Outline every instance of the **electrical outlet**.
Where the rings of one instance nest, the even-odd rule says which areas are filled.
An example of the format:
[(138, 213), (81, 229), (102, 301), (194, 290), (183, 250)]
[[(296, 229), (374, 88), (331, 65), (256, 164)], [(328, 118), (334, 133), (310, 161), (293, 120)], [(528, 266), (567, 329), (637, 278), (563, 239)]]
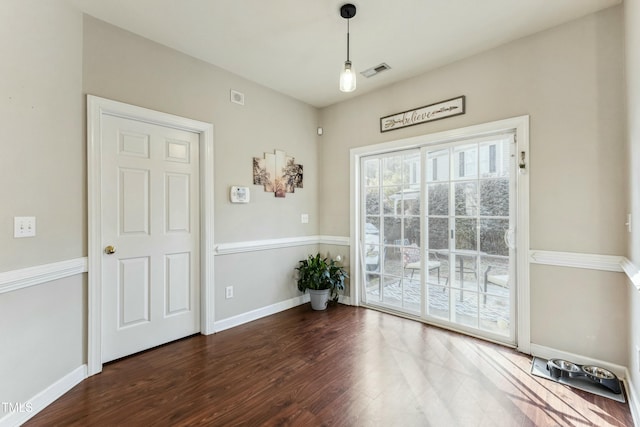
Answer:
[(227, 286), (225, 289), (225, 295), (226, 299), (234, 298), (233, 297), (234, 295), (233, 290), (233, 286)]
[(308, 223), (309, 221), (309, 215), (307, 214), (301, 214), (301, 223), (304, 224)]
[(36, 235), (36, 217), (14, 217), (14, 238), (32, 237)]

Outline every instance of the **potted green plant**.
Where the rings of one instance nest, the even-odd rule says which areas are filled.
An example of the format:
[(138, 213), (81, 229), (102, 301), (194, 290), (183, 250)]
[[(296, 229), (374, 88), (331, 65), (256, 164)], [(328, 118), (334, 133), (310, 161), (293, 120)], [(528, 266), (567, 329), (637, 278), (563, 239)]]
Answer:
[(339, 297), (337, 292), (344, 289), (344, 282), (348, 275), (346, 271), (332, 259), (323, 258), (319, 253), (315, 255), (309, 255), (307, 259), (299, 260), (299, 265), (296, 269), (298, 272), (297, 288), (302, 292), (309, 291), (313, 310), (324, 310), (327, 306), (329, 299), (337, 302)]

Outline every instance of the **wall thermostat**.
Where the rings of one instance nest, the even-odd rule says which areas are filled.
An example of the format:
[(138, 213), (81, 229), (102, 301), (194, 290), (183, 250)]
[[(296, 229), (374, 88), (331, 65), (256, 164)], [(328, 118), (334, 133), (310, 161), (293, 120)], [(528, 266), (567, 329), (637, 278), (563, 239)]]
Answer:
[(230, 199), (232, 203), (249, 203), (250, 199), (250, 191), (248, 187), (232, 186), (230, 190)]

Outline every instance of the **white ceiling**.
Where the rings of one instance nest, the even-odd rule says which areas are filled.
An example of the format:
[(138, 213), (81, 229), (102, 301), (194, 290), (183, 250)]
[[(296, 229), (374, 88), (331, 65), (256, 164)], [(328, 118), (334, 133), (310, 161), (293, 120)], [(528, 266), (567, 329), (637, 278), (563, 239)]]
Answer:
[(350, 21), (351, 61), (358, 72), (385, 62), (393, 68), (369, 79), (358, 74), (357, 90), (347, 95), (337, 90), (340, 69), (346, 58), (346, 21), (338, 13), (342, 0), (68, 0), (90, 15), (205, 61), (317, 107), (323, 107), (379, 88), (519, 38), (617, 4), (623, 0), (354, 0), (358, 14)]

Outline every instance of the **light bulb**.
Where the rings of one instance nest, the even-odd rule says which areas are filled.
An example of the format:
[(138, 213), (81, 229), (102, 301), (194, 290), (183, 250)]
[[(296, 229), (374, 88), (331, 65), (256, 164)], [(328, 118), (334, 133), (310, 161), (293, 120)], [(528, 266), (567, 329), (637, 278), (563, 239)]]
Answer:
[(346, 61), (344, 65), (344, 69), (342, 71), (340, 75), (340, 91), (345, 92), (353, 92), (356, 88), (356, 78), (355, 71), (352, 67), (351, 61)]

